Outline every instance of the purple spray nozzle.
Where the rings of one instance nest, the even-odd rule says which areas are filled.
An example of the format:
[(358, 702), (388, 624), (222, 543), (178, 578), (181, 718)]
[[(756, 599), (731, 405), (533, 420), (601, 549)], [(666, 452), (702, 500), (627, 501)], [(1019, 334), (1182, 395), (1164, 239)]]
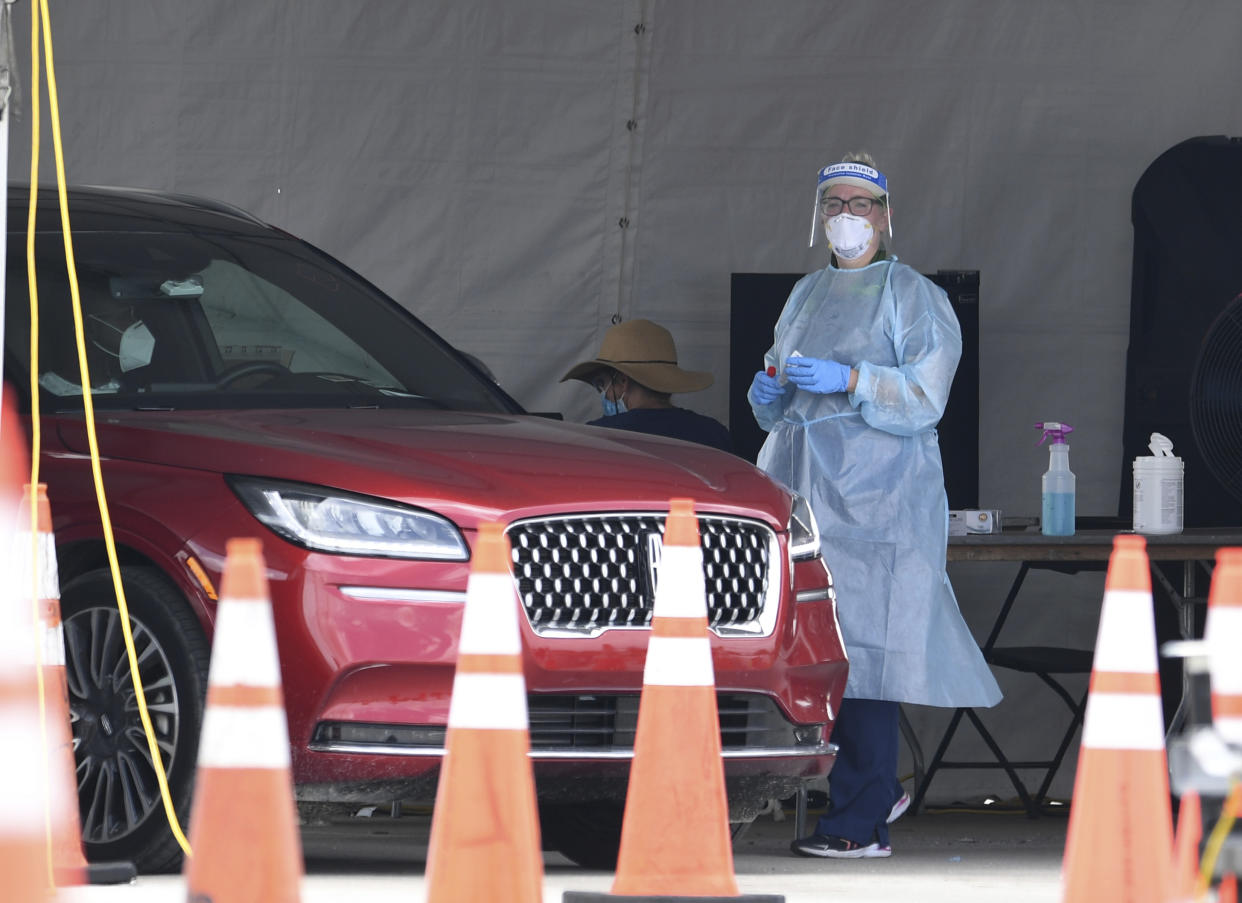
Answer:
[(1037, 445), (1041, 445), (1051, 436), (1053, 445), (1058, 444), (1067, 444), (1066, 437), (1073, 431), (1073, 427), (1065, 423), (1050, 421), (1035, 423), (1035, 428), (1044, 431)]

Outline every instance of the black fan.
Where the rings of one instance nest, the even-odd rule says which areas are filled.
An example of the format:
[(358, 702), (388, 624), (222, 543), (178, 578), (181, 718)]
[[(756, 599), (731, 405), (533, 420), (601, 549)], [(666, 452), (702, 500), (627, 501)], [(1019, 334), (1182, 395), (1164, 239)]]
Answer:
[(1242, 501), (1242, 295), (1238, 295), (1219, 315), (1206, 334), (1193, 369), (1190, 388), (1190, 420), (1195, 441), (1210, 471), (1235, 499)]

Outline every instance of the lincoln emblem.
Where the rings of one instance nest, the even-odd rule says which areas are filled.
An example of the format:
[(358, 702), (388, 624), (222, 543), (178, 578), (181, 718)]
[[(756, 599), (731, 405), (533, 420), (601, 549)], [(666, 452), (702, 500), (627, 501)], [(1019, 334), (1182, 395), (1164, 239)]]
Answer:
[(652, 598), (654, 599), (662, 556), (662, 534), (653, 532), (646, 534), (646, 556), (648, 580)]

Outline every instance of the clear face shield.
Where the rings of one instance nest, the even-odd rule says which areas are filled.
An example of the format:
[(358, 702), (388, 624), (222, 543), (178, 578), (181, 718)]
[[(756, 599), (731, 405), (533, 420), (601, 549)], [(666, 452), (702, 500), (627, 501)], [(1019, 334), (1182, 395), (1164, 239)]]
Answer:
[[(860, 163), (843, 163), (830, 164), (819, 171), (808, 247), (814, 246), (818, 235), (823, 231), (821, 227), (821, 216), (829, 214), (821, 208), (830, 187), (839, 184), (847, 184), (862, 188), (881, 198), (887, 207), (888, 194), (886, 177), (877, 170)], [(857, 217), (858, 213), (850, 209), (849, 205), (842, 205), (842, 210), (832, 210), (831, 216), (835, 217), (841, 214)], [(888, 233), (891, 241), (892, 235), (892, 220), (890, 208), (888, 219)], [(862, 213), (864, 217), (869, 210)]]

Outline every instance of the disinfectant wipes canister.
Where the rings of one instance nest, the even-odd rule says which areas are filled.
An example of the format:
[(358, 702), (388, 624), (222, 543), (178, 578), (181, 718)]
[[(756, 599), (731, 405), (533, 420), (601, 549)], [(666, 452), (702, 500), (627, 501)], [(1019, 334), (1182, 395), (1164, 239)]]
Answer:
[(1152, 433), (1149, 445), (1152, 455), (1135, 457), (1133, 464), (1133, 530), (1145, 534), (1177, 534), (1183, 531), (1183, 460), (1172, 453), (1173, 443), (1162, 434)]

